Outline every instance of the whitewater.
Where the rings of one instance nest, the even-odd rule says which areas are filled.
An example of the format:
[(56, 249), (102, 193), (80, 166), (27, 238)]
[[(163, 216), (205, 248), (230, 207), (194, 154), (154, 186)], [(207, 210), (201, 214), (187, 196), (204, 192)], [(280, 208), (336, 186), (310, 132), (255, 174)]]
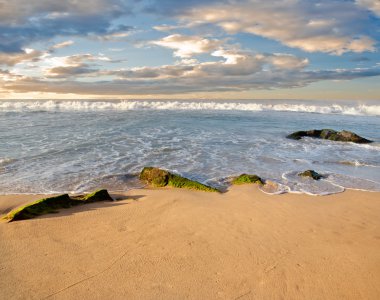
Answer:
[(47, 101), (0, 101), (0, 111), (38, 111), (42, 110), (47, 111), (86, 111), (119, 110), (221, 110), (234, 111), (232, 110), (243, 111), (280, 111), (301, 112), (329, 114), (359, 115), (380, 116), (380, 105), (375, 105), (358, 103), (353, 105), (347, 104), (335, 103), (331, 105), (327, 105), (323, 102), (314, 104), (308, 103), (297, 103), (297, 100), (292, 103), (264, 103), (270, 100), (263, 102), (242, 101), (184, 101), (145, 101), (141, 100), (135, 101), (131, 100), (111, 101), (59, 101), (49, 100)]
[[(380, 192), (380, 102), (330, 101), (259, 101), (237, 100), (233, 101), (191, 100), (39, 100), (2, 100), (0, 104), (0, 194), (27, 193), (80, 193), (103, 187), (115, 191), (122, 191), (143, 186), (136, 176), (144, 166), (157, 166), (216, 187), (224, 189), (228, 188), (228, 177), (245, 173), (256, 174), (273, 183), (274, 189), (262, 191), (270, 193), (288, 192), (320, 195), (343, 192), (346, 188)], [(366, 138), (374, 140), (372, 144), (365, 145), (317, 140), (308, 138), (298, 141), (286, 139), (286, 135), (295, 131), (322, 128), (353, 131)], [(297, 173), (311, 168), (324, 175), (325, 179), (316, 181), (300, 178)]]

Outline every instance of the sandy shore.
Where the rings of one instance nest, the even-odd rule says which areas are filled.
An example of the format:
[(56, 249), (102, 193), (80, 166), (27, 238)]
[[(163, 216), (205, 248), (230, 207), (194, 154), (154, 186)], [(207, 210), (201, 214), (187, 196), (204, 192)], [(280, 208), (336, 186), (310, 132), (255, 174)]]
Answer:
[[(120, 197), (127, 200), (109, 203), (97, 203), (65, 210), (57, 214), (47, 215), (35, 219), (10, 223), (0, 222), (0, 298), (5, 299), (353, 299), (380, 299), (380, 193), (348, 191), (341, 194), (319, 197), (289, 194), (274, 196), (265, 195), (252, 186), (235, 187), (225, 194), (219, 194), (180, 190), (133, 190)], [(5, 213), (17, 205), (42, 197), (37, 196), (0, 196), (0, 212)]]

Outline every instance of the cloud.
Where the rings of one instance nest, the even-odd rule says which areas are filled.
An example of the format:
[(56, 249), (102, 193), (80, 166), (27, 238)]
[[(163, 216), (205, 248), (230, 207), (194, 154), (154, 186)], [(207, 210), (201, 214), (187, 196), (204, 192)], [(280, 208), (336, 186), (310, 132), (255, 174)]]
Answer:
[[(177, 17), (184, 28), (191, 27), (195, 24), (213, 24), (220, 27), (230, 34), (244, 32), (278, 41), (287, 46), (301, 49), (307, 52), (323, 52), (338, 55), (348, 52), (356, 52), (375, 51), (375, 40), (363, 32), (368, 16), (351, 1), (315, 1), (281, 0), (266, 1), (252, 0), (230, 0), (207, 4), (197, 1), (195, 6), (181, 6), (178, 10), (168, 12)], [(380, 2), (362, 0), (359, 2), (370, 2), (372, 8)], [(164, 26), (158, 29), (165, 29)], [(165, 0), (164, 4), (169, 2)]]
[(305, 86), (313, 82), (324, 80), (350, 80), (356, 78), (362, 78), (376, 76), (380, 76), (380, 69), (363, 69), (361, 70), (341, 70), (305, 72), (259, 72), (247, 77), (243, 78), (238, 77), (232, 78), (227, 77), (223, 78), (216, 76), (206, 78), (202, 77), (198, 78), (196, 76), (164, 79), (142, 80), (130, 80), (122, 79), (111, 81), (81, 82), (69, 80), (61, 81), (52, 81), (48, 82), (30, 78), (24, 78), (20, 80), (11, 82), (6, 82), (3, 86), (6, 90), (20, 93), (34, 91), (49, 92), (66, 94), (71, 93), (86, 95), (96, 94), (101, 95), (132, 95), (163, 94), (173, 94), (199, 92), (206, 92), (243, 91), (253, 89), (296, 88)]
[(76, 55), (59, 57), (49, 57), (45, 62), (50, 66), (44, 69), (44, 73), (45, 77), (49, 78), (62, 79), (66, 79), (72, 77), (78, 78), (84, 76), (86, 77), (95, 76), (98, 74), (99, 70), (96, 62), (102, 61), (111, 62), (111, 59), (103, 55), (95, 56), (91, 54), (80, 54)]
[(107, 32), (106, 34), (100, 35), (99, 34), (89, 36), (93, 39), (95, 39), (103, 41), (111, 41), (123, 39), (129, 36), (133, 33), (135, 29), (133, 26), (120, 25), (115, 28), (110, 28)]
[(188, 58), (198, 54), (207, 53), (217, 49), (223, 44), (223, 41), (218, 40), (214, 39), (209, 39), (203, 38), (196, 36), (187, 36), (179, 34), (175, 34), (164, 37), (161, 40), (153, 41), (150, 43), (175, 50), (174, 55), (175, 56), (183, 58)]
[(305, 67), (309, 64), (309, 60), (306, 58), (299, 58), (293, 55), (288, 54), (275, 53), (275, 54), (266, 56), (266, 60), (276, 68), (279, 69), (293, 69), (293, 70), (306, 68)]
[(48, 0), (29, 1), (27, 0), (1, 1), (0, 16), (0, 52), (20, 52), (25, 47), (33, 42), (52, 38), (56, 36), (71, 36), (106, 35), (113, 34), (112, 22), (117, 18), (130, 12), (128, 3), (132, 3), (136, 1), (110, 0), (111, 1), (102, 0), (94, 0), (90, 3), (83, 1), (61, 0), (62, 1)]
[(40, 60), (46, 53), (44, 52), (31, 49), (26, 48), (28, 49), (24, 49), (22, 52), (16, 53), (1, 53), (0, 51), (0, 65), (13, 66), (19, 63), (27, 61), (31, 61), (36, 62)]
[(74, 66), (54, 67), (49, 69), (48, 68), (47, 77), (54, 78), (61, 78), (76, 77), (84, 75), (88, 76), (92, 74), (95, 74), (98, 70), (90, 67), (88, 64), (79, 64), (81, 65)]
[[(3, 89), (14, 92), (44, 91), (42, 92), (112, 95), (171, 94), (201, 92), (243, 91), (256, 89), (293, 88), (306, 86), (311, 83), (326, 80), (350, 80), (356, 78), (380, 76), (380, 68), (374, 68), (346, 70), (319, 70), (313, 71), (307, 70), (308, 63), (307, 59), (283, 53), (269, 54), (258, 54), (236, 48), (230, 49), (221, 48), (210, 53), (221, 60), (216, 61), (196, 62), (189, 64), (166, 65), (155, 67), (143, 67), (126, 70), (113, 70), (97, 69), (94, 63), (103, 58), (89, 55), (71, 56), (62, 58), (52, 58), (56, 65), (47, 70), (47, 77), (44, 79), (22, 76), (13, 81), (3, 81)], [(108, 77), (110, 80), (96, 81), (79, 80), (83, 77)]]
[(58, 43), (52, 46), (51, 49), (59, 49), (63, 48), (68, 47), (74, 44), (75, 43), (71, 40), (67, 40), (69, 41), (63, 41), (65, 42)]
[(132, 1), (112, 0), (91, 0), (91, 4), (85, 1), (62, 0), (58, 1), (54, 0), (40, 0), (36, 1), (24, 0), (17, 0), (7, 1), (1, 1), (0, 12), (0, 24), (12, 26), (17, 26), (26, 23), (30, 21), (39, 23), (40, 19), (47, 20), (55, 20), (64, 18), (71, 15), (83, 16), (90, 15), (96, 16), (97, 15), (103, 13), (107, 15), (110, 14), (118, 15), (127, 11), (127, 3)]
[(363, 7), (366, 8), (371, 11), (376, 15), (379, 17), (380, 17), (380, 1), (376, 0), (356, 0), (356, 2), (358, 5)]

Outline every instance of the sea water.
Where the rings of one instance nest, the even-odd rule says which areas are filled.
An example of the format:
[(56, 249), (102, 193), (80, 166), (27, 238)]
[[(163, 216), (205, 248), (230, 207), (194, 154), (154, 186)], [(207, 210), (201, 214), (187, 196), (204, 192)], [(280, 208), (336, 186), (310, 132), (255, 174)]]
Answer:
[[(276, 187), (270, 193), (292, 192), (314, 194), (338, 193), (348, 188), (380, 192), (380, 103), (293, 101), (212, 101), (208, 100), (178, 101), (140, 101), (124, 100), (50, 101), (2, 100), (0, 104), (0, 194), (25, 193), (77, 193), (90, 191), (97, 188), (107, 188), (113, 191), (122, 191), (143, 186), (136, 176), (144, 166), (156, 166), (201, 182), (221, 188), (228, 187), (226, 178), (243, 173), (256, 174), (269, 181)], [(363, 145), (307, 138), (298, 141), (287, 139), (287, 135), (295, 131), (324, 128), (353, 131), (375, 143)], [(324, 179), (317, 181), (300, 177), (298, 173), (310, 168), (324, 175)]]

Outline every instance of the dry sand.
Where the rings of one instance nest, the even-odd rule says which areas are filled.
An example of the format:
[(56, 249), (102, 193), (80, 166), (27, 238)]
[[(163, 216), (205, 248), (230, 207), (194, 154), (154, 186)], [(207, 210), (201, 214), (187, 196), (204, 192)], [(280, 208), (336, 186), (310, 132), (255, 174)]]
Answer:
[[(356, 299), (380, 299), (380, 200), (379, 193), (348, 191), (341, 194), (321, 197), (289, 194), (274, 196), (269, 196), (259, 192), (255, 186), (241, 186), (221, 195), (217, 194), (172, 189), (154, 190), (133, 190), (126, 194), (126, 200), (110, 203), (97, 203), (65, 210), (57, 214), (43, 216), (35, 219), (10, 223), (0, 222), (0, 298), (5, 299)], [(0, 196), (0, 212), (4, 213), (13, 207), (41, 196)]]

